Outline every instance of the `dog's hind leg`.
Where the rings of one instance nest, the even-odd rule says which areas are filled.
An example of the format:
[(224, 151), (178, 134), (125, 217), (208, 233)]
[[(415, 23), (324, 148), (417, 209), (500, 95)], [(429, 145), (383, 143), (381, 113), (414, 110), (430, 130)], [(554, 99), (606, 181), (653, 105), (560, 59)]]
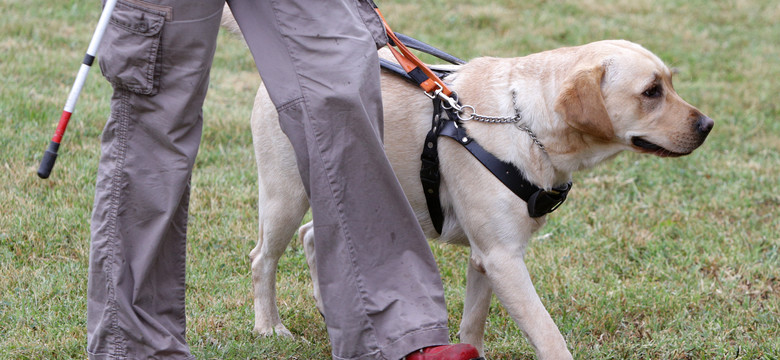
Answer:
[(492, 295), (492, 291), (489, 280), (484, 273), (484, 269), (477, 258), (472, 258), (468, 265), (466, 294), (464, 302), (464, 309), (459, 331), (460, 342), (474, 345), (478, 350), (480, 354), (484, 356), (484, 333)]
[[(256, 246), (250, 253), (254, 302), (255, 319), (254, 330), (262, 336), (274, 335), (291, 336), (290, 332), (281, 322), (276, 302), (276, 272), (279, 261), (301, 221), (306, 210), (306, 204), (298, 206), (285, 202), (272, 205), (273, 201), (268, 201), (260, 207), (260, 237)], [(266, 213), (263, 208), (267, 209), (271, 214)]]
[(254, 330), (262, 335), (278, 335), (291, 336), (290, 332), (281, 322), (276, 302), (276, 273), (278, 262), (301, 222), (308, 208), (308, 202), (304, 187), (298, 173), (293, 148), (278, 124), (278, 116), (266, 93), (265, 88), (261, 86), (258, 92), (252, 117), (252, 130), (258, 173), (259, 240), (256, 246), (251, 252), (253, 294), (254, 298), (255, 321)]

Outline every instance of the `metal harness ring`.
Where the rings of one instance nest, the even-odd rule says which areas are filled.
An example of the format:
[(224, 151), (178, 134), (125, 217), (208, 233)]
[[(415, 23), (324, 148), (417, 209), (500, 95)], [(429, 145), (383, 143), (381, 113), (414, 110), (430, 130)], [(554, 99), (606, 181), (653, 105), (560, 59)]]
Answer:
[[(476, 115), (476, 111), (474, 107), (470, 105), (463, 105), (459, 111), (457, 113), (457, 117), (462, 121), (469, 121), (474, 119)], [(471, 111), (466, 111), (468, 109)]]

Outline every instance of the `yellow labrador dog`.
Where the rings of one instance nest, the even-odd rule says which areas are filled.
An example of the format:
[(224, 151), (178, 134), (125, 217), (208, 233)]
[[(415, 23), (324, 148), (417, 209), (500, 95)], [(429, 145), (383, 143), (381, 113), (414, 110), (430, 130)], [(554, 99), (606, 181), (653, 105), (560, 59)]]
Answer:
[[(558, 49), (516, 58), (478, 58), (456, 68), (445, 79), (458, 94), (462, 103), (473, 106), (479, 114), (512, 117), (518, 110), (522, 118), (519, 124), (470, 121), (462, 123), (469, 135), (498, 158), (519, 168), (534, 185), (547, 189), (569, 182), (573, 172), (593, 166), (626, 149), (665, 157), (686, 155), (701, 145), (713, 126), (713, 121), (681, 98), (672, 87), (672, 72), (657, 56), (635, 43), (617, 40)], [(491, 296), (495, 294), (528, 338), (541, 359), (571, 359), (564, 339), (536, 293), (524, 261), (525, 249), (533, 233), (543, 225), (545, 217), (531, 218), (525, 203), (500, 182), (463, 147), (451, 139), (439, 138), (439, 152), (441, 177), (440, 198), (445, 218), (442, 233), (438, 234), (432, 225), (419, 175), (421, 166), (420, 155), (426, 134), (430, 129), (432, 114), (431, 100), (422, 94), (420, 89), (391, 74), (383, 74), (381, 79), (384, 113), (386, 151), (404, 191), (428, 237), (451, 243), (467, 245), (471, 248), (464, 312), (460, 326), (461, 341), (476, 346), (484, 355), (483, 334)], [(293, 150), (279, 126), (276, 110), (262, 85), (256, 96), (251, 122), (259, 179), (259, 219), (262, 232), (256, 248), (251, 251), (255, 318), (254, 330), (262, 334), (291, 335), (280, 320), (275, 297), (275, 267), (308, 208), (307, 198), (298, 174)], [(299, 228), (317, 294), (312, 225), (308, 223)], [(528, 129), (544, 147), (537, 146)]]

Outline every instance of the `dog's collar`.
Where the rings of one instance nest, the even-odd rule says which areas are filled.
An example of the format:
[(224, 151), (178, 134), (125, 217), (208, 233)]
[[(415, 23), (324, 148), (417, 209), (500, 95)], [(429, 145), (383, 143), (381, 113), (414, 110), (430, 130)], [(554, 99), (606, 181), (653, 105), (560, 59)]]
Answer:
[[(512, 123), (519, 129), (527, 133), (531, 138), (535, 145), (541, 149), (546, 154), (546, 149), (537, 136), (529, 126), (525, 125), (521, 122), (523, 118), (519, 105), (517, 103), (517, 92), (512, 89), (511, 97), (515, 113), (512, 117), (490, 116), (477, 114), (473, 106), (463, 106), (464, 111), (467, 109), (472, 111), (466, 115), (458, 114), (457, 119), (463, 121), (475, 121), (494, 124), (501, 124)], [(457, 100), (457, 93), (454, 98)]]
[(543, 216), (557, 209), (565, 200), (572, 185), (571, 182), (555, 187), (550, 190), (545, 190), (531, 183), (515, 165), (502, 161), (487, 151), (472, 138), (467, 135), (465, 128), (457, 122), (458, 116), (450, 109), (445, 109), (439, 99), (434, 99), (434, 112), (431, 131), (427, 134), (421, 157), (422, 163), (420, 175), (432, 223), (437, 232), (441, 234), (444, 218), (439, 196), (439, 190), (440, 176), (439, 172), (437, 144), (439, 136), (446, 136), (456, 141), (463, 146), (499, 180), (510, 190), (526, 202), (529, 215), (534, 218)]

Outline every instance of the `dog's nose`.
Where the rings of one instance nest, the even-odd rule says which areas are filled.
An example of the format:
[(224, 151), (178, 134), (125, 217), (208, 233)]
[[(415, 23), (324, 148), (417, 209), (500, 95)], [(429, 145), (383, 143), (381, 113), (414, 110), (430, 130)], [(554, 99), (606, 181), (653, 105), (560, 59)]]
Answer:
[(698, 120), (696, 124), (696, 128), (700, 133), (704, 134), (708, 134), (712, 129), (714, 125), (714, 121), (710, 118), (704, 115), (700, 115)]

